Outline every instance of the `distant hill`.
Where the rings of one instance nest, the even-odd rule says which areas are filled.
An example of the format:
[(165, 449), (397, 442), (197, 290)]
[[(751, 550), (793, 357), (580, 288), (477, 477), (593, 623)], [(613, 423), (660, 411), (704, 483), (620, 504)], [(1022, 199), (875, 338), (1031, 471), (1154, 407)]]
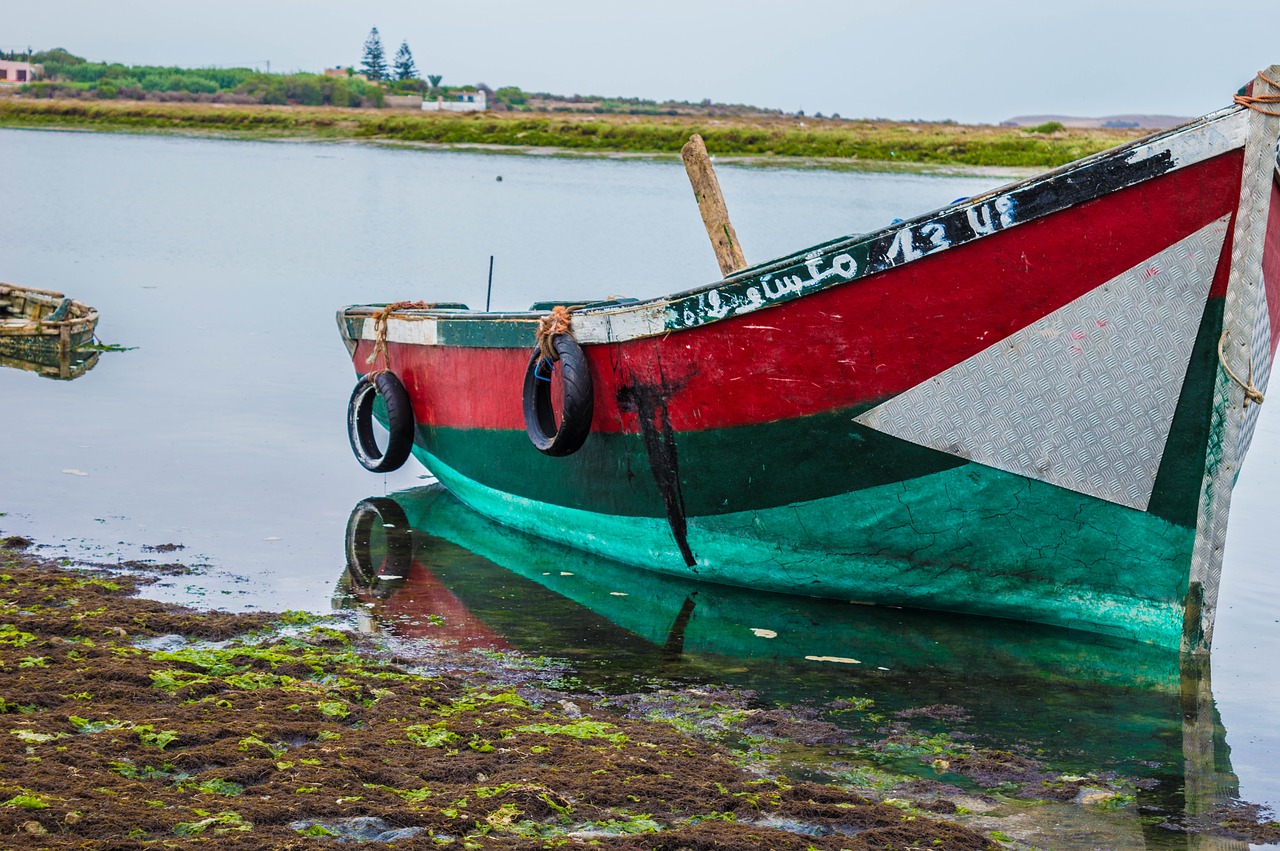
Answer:
[(1191, 118), (1178, 116), (1164, 115), (1125, 114), (1091, 118), (1044, 114), (1046, 115), (1026, 115), (1016, 116), (1001, 122), (1002, 126), (1031, 127), (1037, 126), (1050, 122), (1060, 122), (1064, 127), (1093, 129), (1106, 128), (1135, 128), (1155, 130), (1168, 129), (1187, 122)]

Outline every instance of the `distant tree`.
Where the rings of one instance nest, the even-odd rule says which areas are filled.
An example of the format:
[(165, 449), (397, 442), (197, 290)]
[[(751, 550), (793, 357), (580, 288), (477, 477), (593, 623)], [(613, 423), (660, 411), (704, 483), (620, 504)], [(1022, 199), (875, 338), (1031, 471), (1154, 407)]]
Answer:
[(428, 80), (432, 88), (438, 88), (442, 79), (442, 75), (428, 75)]
[(506, 86), (498, 89), (495, 93), (495, 99), (500, 102), (504, 103), (511, 107), (516, 107), (525, 105), (527, 101), (527, 96), (519, 87), (511, 86)]
[(45, 64), (74, 65), (84, 64), (87, 61), (83, 58), (72, 54), (63, 48), (60, 47), (35, 53), (32, 58), (33, 62)]
[(402, 41), (394, 60), (393, 70), (397, 80), (408, 80), (416, 78), (418, 73), (411, 51), (406, 41)]
[(370, 81), (380, 81), (388, 77), (388, 70), (384, 51), (377, 28), (373, 27), (365, 41), (361, 70)]

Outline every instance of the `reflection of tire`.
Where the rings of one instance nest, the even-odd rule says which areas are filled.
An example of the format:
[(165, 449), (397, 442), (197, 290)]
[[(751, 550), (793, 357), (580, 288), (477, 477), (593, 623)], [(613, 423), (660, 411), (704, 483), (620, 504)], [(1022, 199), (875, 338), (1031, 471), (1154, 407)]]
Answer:
[[(349, 440), (354, 454), (361, 465), (370, 471), (383, 473), (394, 471), (404, 464), (412, 449), (415, 427), (415, 418), (407, 392), (399, 379), (391, 372), (385, 371), (376, 374), (371, 382), (366, 376), (359, 379), (349, 401), (347, 419)], [(373, 406), (376, 396), (381, 396), (387, 409), (389, 438), (385, 453), (378, 448), (373, 431)]]
[(527, 366), (523, 389), (523, 410), (527, 433), (537, 450), (551, 456), (565, 456), (577, 451), (584, 443), (590, 432), (594, 406), (593, 385), (585, 356), (577, 341), (565, 333), (551, 338), (562, 367), (564, 400), (558, 429), (551, 398), (551, 373), (555, 367), (544, 360), (539, 349), (535, 349)]
[[(354, 591), (372, 592), (377, 597), (386, 598), (402, 585), (411, 565), (413, 548), (412, 533), (406, 514), (394, 500), (386, 497), (372, 497), (359, 502), (351, 513), (346, 530), (346, 547), (347, 570)], [(372, 539), (375, 522), (385, 533), (385, 551), (379, 564), (374, 563)]]

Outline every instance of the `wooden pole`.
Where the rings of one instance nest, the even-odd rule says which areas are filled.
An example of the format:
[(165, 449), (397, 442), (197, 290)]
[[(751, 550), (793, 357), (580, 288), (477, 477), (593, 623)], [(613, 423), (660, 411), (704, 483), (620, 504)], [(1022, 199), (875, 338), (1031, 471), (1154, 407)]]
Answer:
[(704, 223), (722, 273), (726, 277), (746, 267), (746, 262), (736, 234), (730, 221), (722, 193), (702, 137), (694, 133), (683, 147), (681, 153)]

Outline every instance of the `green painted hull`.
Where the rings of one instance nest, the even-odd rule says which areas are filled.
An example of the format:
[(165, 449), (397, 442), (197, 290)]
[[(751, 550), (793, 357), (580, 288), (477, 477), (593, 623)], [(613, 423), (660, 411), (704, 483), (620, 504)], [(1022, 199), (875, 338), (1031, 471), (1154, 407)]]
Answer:
[[(664, 518), (599, 514), (520, 498), (461, 476), (439, 460), (423, 453), (420, 460), (458, 497), (482, 513), (512, 527), (643, 568), (715, 582), (780, 592), (935, 609), (941, 600), (954, 611), (1087, 629), (1172, 647), (1178, 646), (1193, 531), (1143, 512), (1136, 512), (979, 465), (968, 465), (900, 483), (763, 510), (689, 519), (689, 537), (699, 556), (698, 564), (687, 567)], [(1128, 580), (1116, 583), (1114, 572), (1098, 568), (1110, 561), (1123, 565)], [(931, 509), (940, 500), (953, 507), (945, 513)], [(885, 557), (886, 553), (912, 553), (912, 559)], [(1037, 551), (1028, 552), (1027, 540), (1037, 541)], [(917, 518), (930, 517), (926, 527)]]

